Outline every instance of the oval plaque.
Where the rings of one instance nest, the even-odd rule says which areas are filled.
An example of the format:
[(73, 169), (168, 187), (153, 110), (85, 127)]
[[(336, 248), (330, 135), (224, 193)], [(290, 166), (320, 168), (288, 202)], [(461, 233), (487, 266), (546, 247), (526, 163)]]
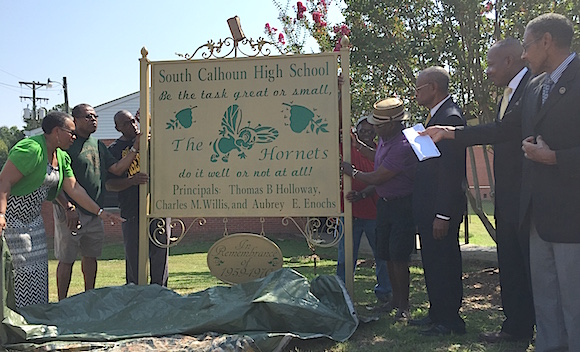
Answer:
[(211, 273), (219, 279), (227, 283), (234, 284), (241, 283), (264, 277), (270, 273), (283, 267), (283, 258), (281, 250), (274, 242), (263, 236), (250, 233), (239, 233), (223, 237), (212, 245), (208, 252), (207, 259), (207, 263)]

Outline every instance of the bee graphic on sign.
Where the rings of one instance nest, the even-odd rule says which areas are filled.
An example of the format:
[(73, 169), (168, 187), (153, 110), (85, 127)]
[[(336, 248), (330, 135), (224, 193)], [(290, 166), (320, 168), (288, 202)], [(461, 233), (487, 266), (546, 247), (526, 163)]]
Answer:
[(242, 110), (235, 104), (228, 107), (223, 116), (219, 133), (221, 137), (212, 142), (214, 154), (211, 155), (210, 160), (215, 163), (221, 157), (222, 161), (228, 162), (230, 153), (237, 150), (239, 159), (246, 159), (245, 151), (249, 150), (257, 143), (269, 143), (275, 140), (279, 134), (275, 128), (266, 126), (259, 124), (255, 127), (250, 127), (250, 123), (248, 120), (248, 126), (240, 128), (242, 120)]

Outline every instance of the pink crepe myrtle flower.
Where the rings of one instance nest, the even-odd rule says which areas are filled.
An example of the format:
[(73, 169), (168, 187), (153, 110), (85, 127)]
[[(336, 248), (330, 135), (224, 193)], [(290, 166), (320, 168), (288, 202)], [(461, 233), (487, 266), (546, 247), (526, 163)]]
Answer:
[(319, 11), (315, 11), (313, 12), (312, 13), (312, 17), (314, 21), (316, 24), (320, 24), (322, 20), (322, 15)]
[(343, 35), (349, 35), (351, 31), (350, 30), (345, 24), (341, 24), (343, 25), (335, 25), (333, 28), (333, 32), (335, 33), (339, 33)]
[(283, 33), (279, 33), (278, 39), (279, 43), (283, 44), (284, 46), (285, 42), (285, 38)]
[(486, 5), (485, 6), (485, 10), (486, 12), (490, 12), (493, 8), (493, 4), (492, 1), (488, 1)]
[(297, 5), (297, 19), (301, 20), (304, 16), (304, 13), (307, 9), (300, 0), (299, 2), (298, 0)]

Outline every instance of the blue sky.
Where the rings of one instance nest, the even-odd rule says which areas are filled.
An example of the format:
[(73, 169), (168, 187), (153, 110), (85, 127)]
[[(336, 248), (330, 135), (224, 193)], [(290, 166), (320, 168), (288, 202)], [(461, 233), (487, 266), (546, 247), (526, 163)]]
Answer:
[[(32, 89), (19, 85), (19, 81), (47, 83), (48, 78), (62, 83), (63, 76), (67, 76), (70, 107), (80, 103), (88, 103), (95, 106), (139, 90), (139, 61), (141, 48), (145, 46), (149, 52), (149, 59), (155, 61), (180, 59), (175, 53), (193, 53), (196, 48), (210, 40), (216, 41), (231, 36), (226, 19), (238, 15), (247, 38), (257, 38), (264, 35), (264, 26), (267, 21), (279, 28), (278, 11), (272, 0), (217, 0), (201, 1), (197, 0), (165, 1), (104, 0), (100, 1), (64, 0), (42, 1), (18, 0), (0, 0), (0, 126), (14, 126), (23, 127), (22, 111), (26, 106), (32, 107), (31, 99), (22, 100), (19, 96), (32, 96)], [(63, 88), (58, 84), (49, 89), (43, 87), (36, 90), (37, 97), (49, 98), (48, 102), (36, 103), (47, 108), (64, 102)], [(332, 26), (343, 19), (338, 8), (334, 3), (329, 13), (329, 21)], [(309, 41), (307, 53), (317, 49), (315, 43)], [(287, 1), (281, 0), (281, 4), (285, 6)]]

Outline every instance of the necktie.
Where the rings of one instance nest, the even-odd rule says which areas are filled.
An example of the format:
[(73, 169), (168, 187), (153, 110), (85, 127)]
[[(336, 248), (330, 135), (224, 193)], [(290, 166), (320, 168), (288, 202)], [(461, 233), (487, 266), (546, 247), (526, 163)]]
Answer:
[(542, 85), (542, 105), (544, 104), (547, 98), (554, 83), (550, 76), (547, 76)]
[(513, 89), (509, 87), (505, 87), (502, 99), (500, 106), (499, 115), (499, 119), (502, 120), (509, 103), (509, 98), (511, 93)]
[(431, 118), (432, 117), (430, 111), (424, 123), (425, 127), (427, 126)]

